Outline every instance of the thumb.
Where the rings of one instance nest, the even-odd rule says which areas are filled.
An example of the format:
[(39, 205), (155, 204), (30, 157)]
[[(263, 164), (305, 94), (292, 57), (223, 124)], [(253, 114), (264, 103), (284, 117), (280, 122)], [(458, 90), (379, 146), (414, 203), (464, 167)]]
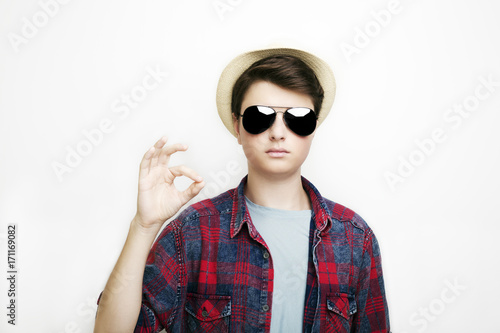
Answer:
[(205, 185), (205, 181), (201, 181), (199, 182), (194, 182), (185, 190), (181, 193), (185, 203), (187, 202), (199, 194), (199, 192), (203, 189)]

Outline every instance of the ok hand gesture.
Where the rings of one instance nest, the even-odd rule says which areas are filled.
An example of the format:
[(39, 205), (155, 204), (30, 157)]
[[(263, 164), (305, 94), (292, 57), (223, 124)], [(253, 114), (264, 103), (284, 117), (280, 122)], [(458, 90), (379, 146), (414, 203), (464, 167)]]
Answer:
[[(167, 141), (167, 137), (163, 136), (145, 154), (141, 162), (140, 167), (136, 218), (143, 228), (160, 228), (164, 222), (177, 213), (180, 208), (199, 193), (205, 185), (202, 177), (191, 169), (182, 165), (178, 166), (168, 167), (169, 160), (171, 155), (178, 151), (183, 151), (187, 150), (187, 146), (182, 144), (175, 144), (168, 146), (164, 146)], [(174, 179), (180, 176), (185, 176), (193, 180), (193, 183), (185, 190), (181, 192), (174, 186)]]

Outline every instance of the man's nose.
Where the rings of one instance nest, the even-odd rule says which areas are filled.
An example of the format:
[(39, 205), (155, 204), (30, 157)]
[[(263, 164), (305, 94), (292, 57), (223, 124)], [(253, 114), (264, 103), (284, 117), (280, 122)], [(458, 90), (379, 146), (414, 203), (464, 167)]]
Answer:
[(287, 129), (283, 119), (284, 111), (278, 111), (276, 115), (276, 118), (269, 131), (269, 133), (270, 139), (279, 140), (286, 138), (286, 133)]

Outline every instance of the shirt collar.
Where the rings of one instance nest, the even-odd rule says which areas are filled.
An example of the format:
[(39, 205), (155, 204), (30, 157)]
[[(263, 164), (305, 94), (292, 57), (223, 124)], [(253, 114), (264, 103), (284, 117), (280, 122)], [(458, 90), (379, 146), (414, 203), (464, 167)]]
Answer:
[[(246, 175), (241, 181), (237, 188), (233, 189), (233, 195), (232, 212), (230, 233), (232, 238), (238, 234), (245, 223), (247, 226), (250, 234), (254, 239), (258, 233), (251, 222), (244, 196), (244, 187), (247, 181), (248, 175)], [(326, 231), (331, 227), (331, 213), (324, 199), (315, 186), (304, 177), (301, 176), (302, 185), (309, 197), (312, 205), (314, 224), (316, 228), (321, 232)]]

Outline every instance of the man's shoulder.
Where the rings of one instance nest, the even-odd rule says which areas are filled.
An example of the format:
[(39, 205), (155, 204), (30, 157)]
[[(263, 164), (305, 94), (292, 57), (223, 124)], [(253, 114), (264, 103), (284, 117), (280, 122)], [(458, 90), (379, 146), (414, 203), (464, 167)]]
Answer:
[(305, 186), (309, 192), (310, 196), (316, 206), (317, 203), (326, 213), (331, 219), (333, 223), (334, 222), (342, 224), (343, 223), (351, 223), (353, 226), (366, 232), (370, 232), (371, 230), (369, 226), (361, 216), (351, 209), (337, 202), (331, 200), (321, 195), (319, 191), (309, 180), (302, 176), (302, 181)]
[[(231, 214), (235, 189), (230, 189), (214, 197), (201, 200), (188, 206), (183, 210), (166, 225), (159, 235), (158, 239), (164, 238), (165, 236), (170, 235), (169, 237), (173, 237), (176, 232), (184, 233), (187, 229), (192, 230), (199, 230), (200, 226), (200, 222), (204, 217), (215, 216), (219, 217), (224, 214)], [(212, 221), (220, 221), (222, 218), (218, 218)]]
[(323, 200), (327, 208), (327, 211), (332, 220), (343, 223), (350, 223), (357, 228), (361, 229), (364, 231), (371, 231), (371, 229), (365, 220), (357, 213), (351, 209), (339, 203), (333, 201), (327, 198), (323, 197)]
[(204, 199), (192, 204), (182, 211), (176, 219), (182, 223), (184, 223), (205, 216), (209, 216), (225, 214), (231, 212), (233, 207), (234, 198), (236, 190), (235, 188), (226, 191), (214, 197)]

